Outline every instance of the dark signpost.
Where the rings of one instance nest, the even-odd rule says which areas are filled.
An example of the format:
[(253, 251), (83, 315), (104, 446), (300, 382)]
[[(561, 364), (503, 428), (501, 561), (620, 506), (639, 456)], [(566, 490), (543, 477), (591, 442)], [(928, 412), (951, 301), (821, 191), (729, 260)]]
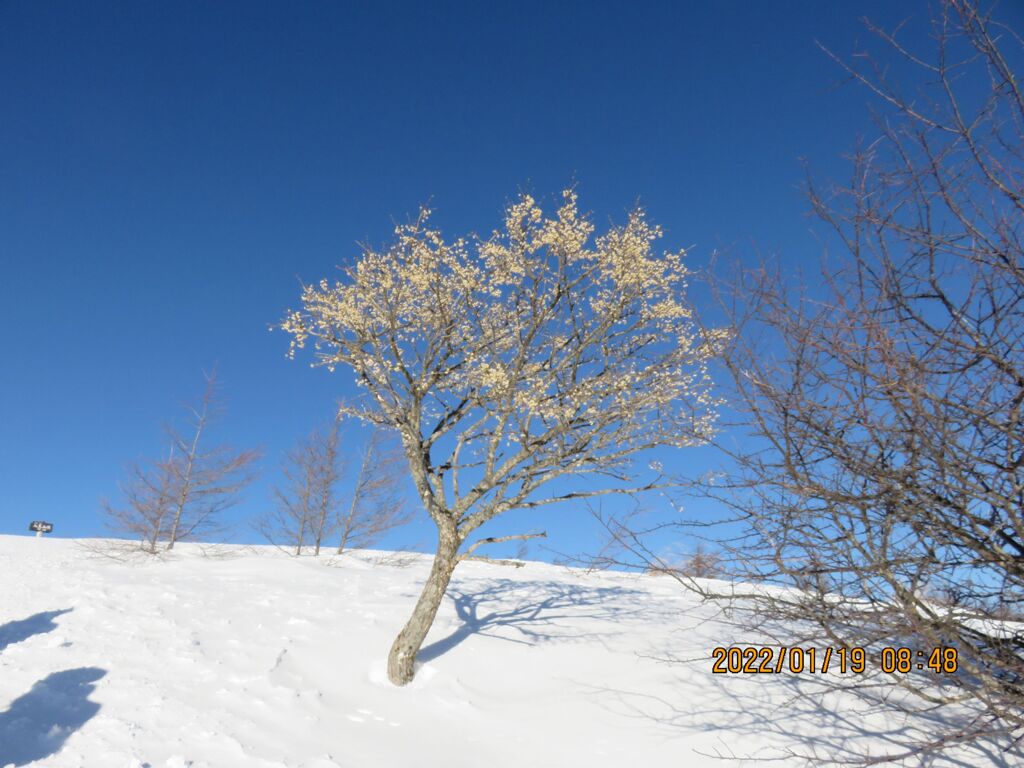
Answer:
[(36, 532), (36, 536), (40, 537), (45, 533), (53, 532), (53, 524), (45, 521), (32, 521), (28, 530)]

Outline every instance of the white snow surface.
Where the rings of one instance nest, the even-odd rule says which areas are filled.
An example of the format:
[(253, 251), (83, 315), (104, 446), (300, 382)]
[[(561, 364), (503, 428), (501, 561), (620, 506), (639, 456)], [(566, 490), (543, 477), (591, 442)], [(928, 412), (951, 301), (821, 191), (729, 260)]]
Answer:
[[(461, 563), (422, 652), (415, 681), (402, 689), (386, 681), (385, 662), (390, 643), (409, 615), (429, 568), (430, 557), (365, 551), (337, 556), (292, 558), (272, 547), (219, 546), (216, 557), (198, 545), (184, 545), (160, 560), (120, 562), (89, 552), (89, 542), (0, 535), (0, 766), (150, 768), (544, 767), (759, 765), (753, 758), (775, 758), (772, 765), (804, 765), (791, 751), (839, 758), (865, 748), (876, 754), (895, 751), (911, 726), (868, 711), (850, 694), (828, 694), (819, 704), (792, 702), (794, 691), (818, 684), (811, 675), (712, 675), (709, 654), (714, 646), (754, 643), (666, 577), (585, 571), (531, 561), (521, 568), (471, 561)], [(992, 764), (993, 755), (964, 753), (958, 765)]]

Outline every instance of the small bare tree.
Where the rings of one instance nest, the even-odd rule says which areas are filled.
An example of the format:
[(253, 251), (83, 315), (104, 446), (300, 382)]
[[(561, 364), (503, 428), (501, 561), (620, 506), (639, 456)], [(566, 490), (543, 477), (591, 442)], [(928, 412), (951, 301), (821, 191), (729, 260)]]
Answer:
[(286, 454), (282, 466), (282, 473), (286, 481), (284, 486), (274, 486), (273, 493), (276, 502), (274, 508), (255, 521), (255, 528), (272, 544), (293, 548), (295, 556), (301, 555), (303, 547), (309, 544), (310, 532), (314, 525), (314, 510), (318, 487), (318, 470), (322, 462), (322, 432), (314, 431)]
[(206, 536), (220, 530), (220, 515), (239, 501), (239, 494), (253, 479), (253, 466), (260, 453), (254, 450), (236, 451), (224, 444), (206, 448), (204, 436), (211, 420), (219, 415), (216, 372), (205, 375), (206, 387), (198, 404), (185, 406), (190, 416), (190, 429), (185, 433), (172, 429), (168, 430), (176, 453), (170, 462), (174, 472), (175, 495), (166, 548), (172, 550), (176, 542)]
[(307, 544), (314, 547), (314, 555), (318, 555), (326, 537), (330, 536), (335, 527), (338, 504), (338, 485), (344, 473), (344, 462), (339, 450), (340, 436), (339, 422), (334, 421), (329, 427), (315, 430), (287, 454), (282, 471), (287, 482), (285, 487), (275, 487), (276, 508), (257, 522), (257, 529), (272, 543), (286, 543), (294, 548), (294, 553), (297, 557)]
[(625, 223), (592, 240), (593, 226), (578, 210), (575, 193), (567, 192), (557, 215), (548, 219), (530, 196), (521, 196), (507, 211), (503, 230), (487, 238), (447, 240), (428, 224), (427, 210), (414, 223), (396, 228), (396, 243), (382, 251), (368, 249), (334, 286), (325, 280), (302, 291), (303, 310), (288, 313), (282, 327), (293, 336), (293, 350), (313, 339), (321, 365), (348, 367), (367, 394), (364, 401), (345, 408), (344, 413), (396, 433), (421, 504), (437, 528), (438, 539), (433, 566), (412, 615), (390, 649), (387, 675), (398, 686), (414, 678), (414, 662), (459, 561), (484, 543), (530, 538), (531, 534), (469, 540), (486, 523), (506, 511), (613, 493), (633, 493), (660, 486), (661, 474), (634, 468), (634, 457), (658, 446), (687, 446), (705, 441), (712, 429), (714, 409), (704, 363), (713, 355), (719, 333), (697, 334), (683, 303), (687, 273), (680, 253), (655, 253), (653, 243), (662, 235), (637, 209)]
[(167, 460), (154, 462), (148, 470), (136, 464), (131, 468), (131, 480), (122, 488), (128, 505), (118, 509), (104, 501), (104, 508), (110, 524), (116, 530), (140, 536), (145, 550), (151, 553), (159, 551), (161, 541), (168, 551), (178, 542), (211, 535), (220, 530), (220, 514), (237, 503), (239, 494), (253, 479), (252, 468), (260, 453), (254, 450), (236, 451), (222, 444), (207, 449), (204, 438), (210, 423), (217, 413), (215, 374), (207, 374), (204, 393), (198, 404), (186, 406), (191, 418), (188, 433), (168, 428), (171, 445)]
[(337, 526), (340, 534), (337, 553), (341, 554), (348, 547), (362, 548), (369, 547), (390, 530), (408, 523), (412, 518), (413, 510), (409, 508), (401, 493), (400, 484), (407, 476), (405, 472), (405, 461), (400, 444), (389, 440), (388, 435), (378, 427), (371, 434), (362, 452), (359, 469), (348, 505), (338, 517)]
[(275, 488), (276, 508), (257, 522), (257, 529), (272, 543), (287, 543), (299, 556), (304, 546), (312, 546), (314, 556), (318, 556), (327, 539), (337, 532), (339, 536), (338, 555), (348, 547), (367, 547), (388, 531), (409, 521), (410, 515), (399, 492), (399, 485), (402, 478), (401, 454), (386, 443), (386, 437), (377, 429), (371, 434), (361, 454), (359, 471), (347, 503), (340, 490), (347, 464), (340, 452), (340, 423), (336, 421), (328, 428), (314, 431), (287, 455), (283, 471), (288, 485)]
[(175, 492), (174, 488), (176, 472), (173, 467), (173, 451), (167, 460), (157, 460), (148, 468), (136, 462), (128, 468), (129, 479), (120, 486), (125, 506), (116, 508), (105, 498), (101, 503), (109, 527), (116, 532), (127, 533), (141, 542), (142, 549), (149, 554), (156, 554), (159, 550), (159, 543), (168, 537), (168, 525), (173, 513)]

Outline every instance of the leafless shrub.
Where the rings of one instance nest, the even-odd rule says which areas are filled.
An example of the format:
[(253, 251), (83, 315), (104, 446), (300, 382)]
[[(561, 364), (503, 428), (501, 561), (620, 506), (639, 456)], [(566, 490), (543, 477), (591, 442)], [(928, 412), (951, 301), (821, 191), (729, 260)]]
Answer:
[(423, 559), (423, 555), (413, 552), (397, 551), (381, 554), (375, 557), (373, 561), (374, 565), (398, 568), (407, 568)]
[(648, 563), (644, 572), (650, 575), (667, 575), (700, 579), (710, 579), (721, 575), (723, 571), (722, 557), (717, 553), (708, 549), (702, 544), (696, 547), (694, 551), (677, 561), (673, 560), (668, 562)]

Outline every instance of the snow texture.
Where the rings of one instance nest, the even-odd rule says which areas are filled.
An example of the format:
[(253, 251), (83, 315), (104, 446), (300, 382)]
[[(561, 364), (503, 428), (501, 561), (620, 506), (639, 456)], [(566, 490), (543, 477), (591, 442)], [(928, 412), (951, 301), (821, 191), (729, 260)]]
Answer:
[[(382, 768), (416, 765), (422, 768), (666, 765), (717, 766), (757, 765), (748, 758), (781, 758), (772, 765), (803, 765), (786, 751), (816, 749), (837, 758), (867, 746), (874, 754), (891, 751), (910, 726), (868, 711), (848, 693), (793, 704), (793, 693), (817, 685), (812, 675), (711, 675), (710, 648), (751, 642), (667, 578), (620, 573), (590, 573), (532, 561), (520, 569), (480, 562), (462, 563), (423, 650), (415, 682), (403, 689), (386, 681), (385, 662), (389, 644), (407, 617), (429, 568), (429, 557), (360, 551), (332, 558), (291, 558), (271, 547), (221, 547), (214, 557), (197, 545), (184, 545), (159, 561), (119, 562), (90, 553), (83, 542), (0, 535), (0, 766), (131, 768)], [(990, 758), (964, 753), (960, 765), (989, 764)]]

